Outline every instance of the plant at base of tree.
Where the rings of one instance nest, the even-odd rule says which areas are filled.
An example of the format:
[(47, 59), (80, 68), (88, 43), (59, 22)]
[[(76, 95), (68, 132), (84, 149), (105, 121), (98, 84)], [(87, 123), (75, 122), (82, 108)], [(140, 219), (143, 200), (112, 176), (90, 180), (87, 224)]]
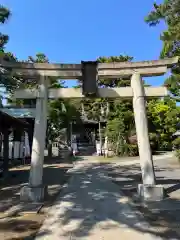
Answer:
[(173, 149), (178, 150), (180, 150), (180, 137), (177, 137), (174, 141), (173, 139), (172, 145), (173, 143)]
[(180, 162), (180, 149), (179, 149), (175, 151), (175, 155), (178, 161)]

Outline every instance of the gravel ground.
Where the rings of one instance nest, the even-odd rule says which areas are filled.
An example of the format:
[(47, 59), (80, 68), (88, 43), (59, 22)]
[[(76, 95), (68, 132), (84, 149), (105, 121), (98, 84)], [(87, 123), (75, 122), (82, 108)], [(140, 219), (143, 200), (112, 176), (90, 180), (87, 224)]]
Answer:
[(114, 183), (118, 184), (121, 190), (128, 198), (128, 200), (132, 207), (133, 207), (142, 214), (145, 219), (149, 224), (152, 232), (156, 235), (161, 237), (164, 239), (180, 239), (180, 165), (175, 159), (171, 158), (167, 158), (163, 159), (154, 161), (157, 184), (162, 184), (164, 187), (167, 195), (166, 199), (162, 202), (156, 202), (147, 204), (140, 202), (137, 196), (137, 185), (142, 181), (141, 177), (141, 173), (139, 164), (134, 164), (126, 166), (109, 164), (106, 168), (110, 177)]
[[(128, 201), (137, 211), (141, 213), (150, 225), (150, 231), (155, 235), (160, 236), (164, 239), (180, 239), (180, 232), (179, 228), (180, 220), (180, 165), (172, 158), (167, 158), (163, 159), (160, 159), (154, 162), (156, 173), (157, 183), (163, 185), (166, 191), (168, 197), (162, 202), (160, 204), (154, 203), (147, 205), (140, 203), (137, 199), (136, 191), (138, 183), (141, 183), (141, 173), (139, 164), (135, 163), (124, 165), (121, 163), (118, 167), (118, 164), (105, 164), (105, 167), (112, 181), (118, 185), (120, 189), (127, 197)], [(6, 213), (11, 211), (12, 206), (15, 206), (19, 204), (19, 192), (21, 188), (28, 180), (29, 170), (29, 166), (23, 166), (10, 169), (10, 177), (5, 181), (0, 181), (0, 240), (18, 240), (23, 239), (28, 240), (33, 239), (34, 235), (40, 227), (45, 218), (47, 211), (51, 205), (51, 204), (61, 189), (63, 184), (68, 181), (67, 170), (72, 166), (71, 164), (57, 163), (50, 162), (44, 165), (44, 183), (48, 185), (49, 195), (41, 209), (38, 213), (24, 214), (22, 216), (16, 215), (17, 216), (6, 217)]]
[[(28, 179), (29, 171), (29, 166), (21, 166), (14, 168), (10, 169), (10, 173), (8, 179), (0, 182), (0, 240), (28, 240), (33, 239), (34, 235), (40, 227), (45, 218), (48, 209), (55, 198), (60, 191), (63, 184), (67, 182), (68, 178), (66, 171), (73, 166), (71, 164), (57, 163), (52, 163), (48, 162), (50, 163), (44, 165), (44, 184), (48, 185), (48, 189), (49, 195), (43, 204), (44, 205), (38, 205), (38, 207), (32, 207), (32, 213), (24, 213), (22, 214), (21, 210), (17, 211), (14, 217), (12, 209), (20, 204), (19, 196), (19, 192), (22, 186), (27, 183)], [(38, 213), (36, 212), (39, 208)], [(8, 212), (8, 217), (6, 216)]]

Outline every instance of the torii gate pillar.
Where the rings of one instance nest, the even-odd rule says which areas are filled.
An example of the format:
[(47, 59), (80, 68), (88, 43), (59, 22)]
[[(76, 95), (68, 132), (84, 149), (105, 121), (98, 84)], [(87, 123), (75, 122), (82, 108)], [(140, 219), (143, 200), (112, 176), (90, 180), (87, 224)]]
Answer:
[(47, 193), (47, 187), (43, 185), (43, 169), (44, 157), (45, 141), (46, 137), (47, 121), (47, 115), (48, 93), (48, 80), (44, 76), (40, 76), (39, 88), (38, 95), (36, 99), (36, 112), (34, 128), (33, 142), (32, 146), (31, 165), (29, 180), (29, 182), (28, 186), (24, 186), (21, 191), (21, 200), (27, 201), (30, 200), (34, 202), (38, 202), (44, 199), (44, 197)]
[(134, 73), (131, 78), (131, 86), (133, 90), (133, 104), (134, 114), (138, 144), (140, 160), (140, 163), (142, 175), (142, 180), (143, 184), (139, 184), (138, 187), (138, 193), (141, 198), (145, 200), (149, 200), (153, 201), (162, 200), (164, 197), (164, 188), (160, 185), (156, 185), (154, 169), (152, 155), (150, 145), (148, 130), (148, 125), (145, 102), (146, 103), (145, 97), (145, 93), (143, 84), (140, 73)]

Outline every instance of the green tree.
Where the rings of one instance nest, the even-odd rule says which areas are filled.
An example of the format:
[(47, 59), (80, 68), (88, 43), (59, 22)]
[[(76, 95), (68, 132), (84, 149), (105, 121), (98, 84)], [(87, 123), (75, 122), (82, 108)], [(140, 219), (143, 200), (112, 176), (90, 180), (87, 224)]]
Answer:
[[(23, 81), (23, 79), (17, 76), (14, 76), (11, 71), (11, 69), (6, 69), (2, 67), (0, 67), (0, 89), (1, 87), (0, 95), (1, 101), (5, 92), (12, 93), (12, 91), (18, 87)], [(14, 62), (12, 61), (17, 61), (17, 59), (14, 54), (6, 51), (5, 46), (9, 39), (9, 36), (0, 32), (0, 56), (1, 60)], [(1, 5), (0, 6), (0, 25), (3, 24), (5, 24), (8, 20), (11, 14), (10, 10), (5, 7)]]
[(149, 127), (151, 144), (153, 150), (160, 150), (158, 149), (166, 150), (170, 150), (172, 149), (173, 133), (175, 133), (177, 128), (177, 124), (179, 123), (180, 116), (180, 112), (178, 107), (176, 105), (176, 101), (172, 99), (168, 98), (163, 99), (165, 100), (152, 100), (148, 102), (147, 106), (148, 120), (149, 118), (150, 128)]
[(130, 140), (131, 137), (136, 134), (135, 127), (134, 116), (132, 108), (132, 103), (128, 101), (116, 100), (111, 105), (109, 116), (107, 123), (106, 133), (111, 144), (111, 147), (116, 154), (117, 155), (137, 155), (138, 151), (137, 142), (132, 143)]
[[(161, 4), (157, 5), (158, 4), (154, 4), (154, 8), (145, 19), (146, 22), (151, 26), (155, 26), (161, 22), (162, 21), (164, 21), (167, 27), (167, 29), (161, 34), (160, 38), (163, 42), (163, 48), (160, 55), (161, 58), (177, 56), (180, 56), (180, 0), (163, 0), (165, 1)], [(165, 82), (171, 92), (173, 97), (178, 101), (180, 101), (180, 63), (177, 63), (172, 69), (172, 74)]]
[(50, 135), (52, 135), (51, 141), (55, 140), (57, 137), (61, 137), (59, 135), (61, 131), (61, 129), (65, 129), (63, 128), (69, 129), (70, 124), (72, 121), (76, 121), (78, 124), (80, 121), (80, 113), (72, 103), (71, 101), (60, 99), (56, 100), (54, 100), (50, 102), (49, 107), (49, 119), (50, 129), (52, 130), (51, 133), (49, 132)]
[[(177, 129), (177, 124), (179, 124), (179, 113), (180, 115), (179, 107), (176, 106), (176, 102), (180, 102), (180, 61), (178, 64), (174, 65), (171, 71), (171, 75), (166, 79), (165, 83), (171, 93), (171, 97), (177, 101), (175, 102), (166, 99), (164, 103), (160, 102), (153, 103), (151, 105), (149, 110), (149, 114), (152, 122), (155, 126), (157, 130), (158, 134), (158, 139), (156, 133), (151, 134), (152, 139), (156, 139), (156, 145), (161, 148), (168, 147), (172, 148), (172, 135)], [(165, 0), (160, 4), (154, 4), (154, 9), (148, 15), (145, 20), (150, 26), (155, 26), (163, 20), (168, 28), (160, 35), (160, 38), (163, 42), (163, 47), (160, 56), (162, 58), (168, 57), (179, 56), (180, 58), (180, 0)], [(179, 139), (173, 142), (176, 146), (176, 148), (179, 143)], [(178, 149), (177, 154), (178, 158), (180, 155)], [(161, 104), (166, 104), (166, 108), (164, 105)]]
[[(9, 18), (11, 13), (10, 13), (9, 9), (8, 9), (2, 5), (0, 5), (0, 24), (2, 24), (6, 23), (6, 22)], [(9, 36), (0, 32), (0, 51), (2, 52), (6, 43), (8, 42), (9, 38)]]

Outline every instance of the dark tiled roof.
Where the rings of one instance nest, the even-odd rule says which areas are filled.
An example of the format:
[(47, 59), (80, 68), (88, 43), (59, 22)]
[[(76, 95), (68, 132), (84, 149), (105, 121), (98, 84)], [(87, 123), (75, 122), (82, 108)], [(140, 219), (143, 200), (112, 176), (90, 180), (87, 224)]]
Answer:
[(1, 110), (0, 111), (0, 121), (1, 127), (5, 126), (12, 127), (17, 128), (15, 127), (22, 128), (28, 128), (29, 126), (29, 125), (26, 121), (18, 119), (6, 113)]

